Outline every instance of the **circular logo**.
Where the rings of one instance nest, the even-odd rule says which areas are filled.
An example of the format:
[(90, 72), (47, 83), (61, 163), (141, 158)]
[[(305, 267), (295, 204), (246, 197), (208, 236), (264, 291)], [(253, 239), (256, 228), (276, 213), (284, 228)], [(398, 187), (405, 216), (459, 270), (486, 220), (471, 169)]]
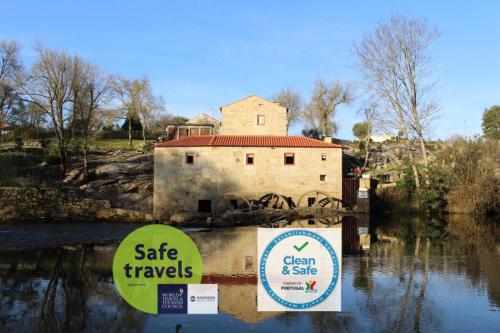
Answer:
[(264, 250), (261, 259), (259, 273), (262, 285), (269, 296), (278, 303), (286, 307), (296, 309), (306, 309), (321, 304), (333, 291), (339, 278), (339, 264), (336, 253), (331, 245), (325, 238), (314, 232), (306, 230), (292, 230), (279, 235), (270, 242)]
[(197, 247), (190, 237), (180, 230), (166, 225), (149, 225), (137, 229), (132, 232), (121, 242), (116, 251), (113, 262), (113, 276), (116, 287), (123, 298), (131, 305), (141, 311), (154, 314), (158, 313), (158, 284), (195, 284), (200, 283), (202, 275), (202, 259)]

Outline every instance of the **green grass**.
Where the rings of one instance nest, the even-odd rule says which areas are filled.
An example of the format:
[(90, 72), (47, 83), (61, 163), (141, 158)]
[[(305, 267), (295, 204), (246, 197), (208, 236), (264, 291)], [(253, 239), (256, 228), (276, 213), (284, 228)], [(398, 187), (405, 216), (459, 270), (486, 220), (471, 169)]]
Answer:
[[(132, 148), (129, 147), (127, 139), (107, 139), (103, 140), (92, 140), (90, 143), (90, 149), (95, 148), (97, 147), (109, 149), (136, 149), (139, 145), (143, 143), (143, 140), (133, 140), (132, 143)], [(146, 142), (151, 141), (153, 140), (147, 140), (148, 141)]]
[[(143, 140), (133, 140), (131, 148), (128, 145), (128, 139), (101, 139), (97, 140), (91, 140), (89, 145), (91, 149), (99, 148), (103, 149), (137, 149), (138, 146), (143, 143)], [(37, 146), (40, 139), (29, 139), (24, 141), (24, 146), (25, 148)], [(15, 147), (14, 141), (10, 141), (8, 142), (0, 143), (0, 149), (10, 149)], [(56, 138), (52, 138), (51, 141), (56, 142)], [(147, 140), (147, 142), (151, 142), (154, 140)]]
[[(37, 146), (40, 139), (28, 139), (23, 141), (24, 144), (23, 147), (28, 148)], [(11, 149), (15, 147), (15, 142), (13, 141), (9, 141), (5, 142), (0, 142), (0, 150), (5, 149)]]

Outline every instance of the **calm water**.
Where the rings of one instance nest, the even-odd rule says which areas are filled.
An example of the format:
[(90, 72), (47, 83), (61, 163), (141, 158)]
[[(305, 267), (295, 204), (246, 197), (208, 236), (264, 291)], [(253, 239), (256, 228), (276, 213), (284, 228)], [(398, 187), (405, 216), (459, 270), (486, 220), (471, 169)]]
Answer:
[[(343, 228), (342, 313), (276, 313), (256, 311), (256, 227), (188, 232), (199, 246), (204, 262), (204, 282), (218, 283), (220, 296), (219, 315), (148, 315), (137, 311), (122, 300), (113, 285), (111, 268), (116, 242), (138, 226), (101, 224), (90, 225), (70, 224), (0, 225), (0, 331), (11, 332), (49, 331), (130, 332), (296, 332), (406, 332), (410, 331), (479, 332), (500, 332), (500, 240), (498, 223), (464, 217), (450, 217), (448, 221), (425, 218), (376, 219), (371, 221), (372, 242), (369, 253), (360, 253), (357, 233), (368, 221), (350, 220), (330, 227)], [(292, 227), (328, 227), (320, 222), (296, 221)]]

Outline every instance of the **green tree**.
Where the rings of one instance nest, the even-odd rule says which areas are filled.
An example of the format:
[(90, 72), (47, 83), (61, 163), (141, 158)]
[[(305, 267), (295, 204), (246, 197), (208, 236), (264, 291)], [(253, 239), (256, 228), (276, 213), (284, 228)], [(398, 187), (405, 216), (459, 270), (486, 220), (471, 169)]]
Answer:
[(495, 105), (485, 110), (482, 117), (482, 127), (484, 136), (490, 138), (496, 139), (500, 139), (500, 105)]
[[(132, 131), (142, 131), (142, 126), (140, 121), (138, 117), (133, 115), (133, 116), (130, 117), (131, 121), (131, 126), (130, 126)], [(122, 130), (128, 130), (129, 128), (129, 117), (126, 117), (121, 127)]]
[(353, 125), (352, 131), (353, 135), (360, 141), (361, 141), (365, 140), (368, 135), (369, 129), (369, 124), (365, 121), (363, 122), (357, 123)]
[(16, 98), (13, 104), (11, 114), (12, 123), (16, 125), (19, 125), (25, 127), (29, 126), (29, 115), (28, 110), (25, 103), (22, 99), (18, 98)]
[(315, 129), (311, 129), (307, 128), (309, 129), (303, 129), (302, 131), (302, 135), (306, 137), (315, 139), (320, 140), (322, 136), (322, 134), (319, 130)]

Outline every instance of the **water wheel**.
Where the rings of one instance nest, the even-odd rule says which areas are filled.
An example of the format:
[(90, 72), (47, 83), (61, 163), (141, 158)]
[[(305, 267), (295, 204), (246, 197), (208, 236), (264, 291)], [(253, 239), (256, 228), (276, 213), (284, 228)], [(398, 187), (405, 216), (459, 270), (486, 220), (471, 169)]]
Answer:
[(325, 208), (337, 210), (341, 210), (345, 207), (344, 203), (340, 200), (334, 197), (327, 197), (320, 199), (318, 202), (318, 206)]
[(261, 206), (269, 208), (278, 209), (290, 209), (289, 199), (286, 197), (282, 195), (275, 193), (267, 193), (258, 200), (258, 205)]
[(237, 193), (226, 193), (217, 199), (214, 204), (212, 208), (212, 215), (214, 218), (228, 212), (237, 211), (243, 212), (247, 212), (252, 211), (252, 206), (248, 199), (241, 195)]
[(327, 199), (332, 197), (327, 193), (322, 191), (316, 190), (312, 190), (314, 191), (309, 191), (303, 194), (299, 199), (297, 203), (297, 207), (319, 207), (318, 204), (321, 200)]

